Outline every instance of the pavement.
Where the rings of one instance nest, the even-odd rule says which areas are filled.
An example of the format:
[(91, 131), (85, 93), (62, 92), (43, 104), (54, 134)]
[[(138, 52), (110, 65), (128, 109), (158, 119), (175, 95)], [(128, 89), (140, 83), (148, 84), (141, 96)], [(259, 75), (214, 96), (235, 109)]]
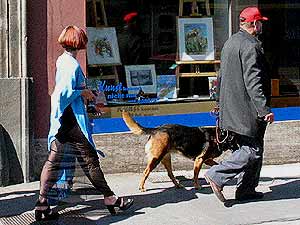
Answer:
[(155, 224), (164, 225), (280, 225), (300, 225), (300, 163), (280, 165), (263, 166), (259, 185), (257, 190), (265, 193), (264, 198), (258, 201), (238, 202), (234, 200), (235, 185), (234, 181), (224, 188), (224, 195), (229, 200), (224, 204), (218, 201), (203, 178), (205, 169), (200, 172), (200, 182), (203, 187), (199, 190), (194, 190), (192, 181), (193, 171), (174, 171), (175, 176), (186, 188), (178, 189), (174, 188), (173, 184), (169, 179), (166, 172), (155, 172), (151, 173), (146, 183), (147, 192), (139, 192), (138, 187), (141, 174), (130, 173), (114, 174), (107, 174), (106, 178), (109, 184), (118, 196), (131, 196), (135, 201), (133, 207), (126, 211), (118, 211), (117, 216), (111, 216), (103, 203), (103, 196), (98, 194), (86, 180), (75, 181), (72, 194), (54, 208), (60, 212), (60, 219), (56, 221), (35, 223), (33, 208), (37, 197), (39, 182), (35, 182), (4, 187), (0, 187), (0, 225), (29, 224), (36, 224), (83, 225), (94, 224), (151, 225)]

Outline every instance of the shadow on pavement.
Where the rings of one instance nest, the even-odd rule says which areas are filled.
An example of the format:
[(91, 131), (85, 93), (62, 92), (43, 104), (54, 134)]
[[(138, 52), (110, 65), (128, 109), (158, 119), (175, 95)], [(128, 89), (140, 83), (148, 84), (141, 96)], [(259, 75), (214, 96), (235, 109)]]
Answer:
[[(102, 216), (95, 221), (87, 218), (76, 218), (76, 224), (110, 224), (128, 219), (129, 218), (137, 215), (144, 214), (144, 212), (139, 212), (139, 210), (146, 208), (155, 208), (163, 205), (169, 203), (176, 203), (180, 202), (189, 201), (197, 198), (196, 191), (183, 189), (170, 188), (166, 188), (161, 191), (156, 193), (147, 194), (147, 192), (139, 195), (127, 196), (123, 196), (126, 198), (131, 196), (134, 200), (134, 204), (131, 208), (126, 211), (118, 211), (117, 215), (111, 216), (104, 205), (103, 200), (92, 200), (81, 202), (80, 203), (82, 205), (88, 206), (82, 209), (77, 210), (73, 210), (69, 213), (74, 214), (79, 214), (81, 215), (87, 213), (91, 216), (91, 212), (95, 210), (95, 216)], [(59, 219), (59, 224), (73, 224), (67, 221), (68, 213), (62, 213), (62, 219)], [(58, 207), (59, 211), (63, 211), (63, 207)], [(72, 207), (72, 205), (68, 204), (67, 207)], [(77, 205), (78, 203), (75, 203), (73, 206)], [(39, 224), (37, 223), (31, 223), (34, 224)], [(65, 223), (62, 222), (65, 221)]]
[(37, 190), (35, 191), (18, 191), (2, 194), (0, 194), (0, 218), (5, 217), (19, 215), (25, 212), (32, 210), (38, 195), (39, 191)]
[(269, 187), (271, 191), (266, 193), (265, 193), (263, 198), (258, 200), (238, 201), (234, 199), (228, 199), (224, 204), (225, 207), (232, 207), (233, 205), (249, 203), (250, 202), (266, 201), (270, 201), (292, 199), (299, 199), (300, 197), (300, 180), (297, 180), (289, 178), (280, 178), (280, 180), (284, 180), (287, 182), (283, 184), (274, 185), (270, 185)]
[[(57, 221), (35, 222), (33, 213), (34, 205), (38, 195), (38, 190), (34, 191), (18, 191), (2, 194), (0, 194), (0, 222), (11, 225), (17, 219), (21, 220), (27, 217), (26, 221), (23, 220), (23, 224), (30, 224), (34, 225), (39, 224), (48, 224), (71, 225), (78, 224), (82, 225), (93, 224), (111, 224), (116, 222), (125, 220), (136, 215), (144, 214), (144, 212), (138, 211), (145, 208), (155, 208), (170, 203), (178, 203), (197, 199), (196, 193), (199, 191), (194, 190), (178, 189), (171, 187), (172, 188), (157, 189), (155, 193), (147, 193), (147, 192), (131, 196), (124, 196), (125, 198), (130, 197), (134, 198), (134, 205), (126, 211), (118, 211), (117, 215), (113, 216), (110, 215), (104, 204), (102, 196), (101, 199), (85, 200), (81, 195), (100, 195), (95, 189), (90, 188), (75, 190), (71, 193), (75, 201), (70, 203), (63, 202), (53, 210), (58, 210), (61, 216)], [(202, 188), (201, 192), (209, 191), (206, 193), (211, 193), (208, 188)], [(88, 219), (92, 217), (98, 219), (96, 220)]]
[[(30, 215), (30, 223), (23, 223), (32, 225), (41, 224), (52, 224), (69, 225), (79, 224), (83, 225), (88, 224), (102, 224), (100, 225), (110, 224), (125, 220), (131, 217), (143, 214), (145, 213), (141, 210), (145, 208), (155, 208), (172, 203), (187, 202), (198, 198), (196, 193), (208, 194), (212, 193), (211, 188), (207, 185), (205, 181), (201, 179), (200, 182), (203, 186), (199, 191), (194, 189), (190, 190), (184, 189), (177, 189), (173, 187), (161, 189), (162, 188), (152, 189), (158, 192), (151, 191), (131, 196), (123, 196), (134, 198), (134, 204), (128, 211), (118, 211), (117, 216), (111, 216), (105, 206), (101, 195), (101, 199), (97, 198), (90, 200), (86, 200), (81, 196), (86, 195), (98, 195), (99, 193), (92, 188), (78, 189), (74, 190), (72, 195), (78, 196), (78, 198), (75, 197), (75, 201), (66, 203), (55, 208), (60, 212), (61, 216), (59, 220), (39, 223), (34, 222), (33, 213), (27, 211), (32, 211), (39, 191), (19, 191), (4, 194), (0, 194), (0, 218), (3, 217), (8, 218), (12, 216), (21, 216), (25, 214)], [(271, 193), (266, 193), (264, 198), (258, 201), (271, 201), (285, 199), (296, 199), (300, 198), (300, 180), (298, 180), (287, 178), (281, 178), (286, 183), (275, 185), (277, 184), (272, 184), (268, 185), (271, 190)], [(240, 202), (230, 199), (225, 206), (230, 207), (237, 204), (244, 204), (248, 202)], [(180, 182), (187, 187), (192, 187), (193, 182), (187, 179)], [(261, 181), (272, 181), (272, 178), (262, 178)]]

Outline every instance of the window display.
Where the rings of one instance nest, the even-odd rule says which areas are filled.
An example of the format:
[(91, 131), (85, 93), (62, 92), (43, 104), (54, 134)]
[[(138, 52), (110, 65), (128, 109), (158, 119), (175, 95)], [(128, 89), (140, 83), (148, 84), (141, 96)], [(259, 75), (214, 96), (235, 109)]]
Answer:
[[(158, 2), (140, 0), (130, 1), (126, 0), (116, 1), (118, 0), (95, 1), (87, 0), (87, 30), (90, 37), (91, 46), (88, 52), (88, 78), (98, 78), (105, 86), (122, 87), (119, 91), (104, 90), (108, 107), (116, 105), (153, 104), (178, 104), (186, 101), (193, 102), (211, 101), (213, 105), (216, 95), (215, 88), (220, 62), (220, 53), (225, 42), (231, 34), (236, 32), (239, 28), (238, 14), (247, 5), (257, 5), (271, 19), (263, 25), (267, 27), (258, 38), (263, 40), (265, 53), (270, 64), (270, 73), (273, 80), (273, 96), (290, 96), (299, 95), (300, 83), (298, 60), (298, 34), (299, 22), (294, 17), (298, 12), (299, 8), (291, 7), (293, 3), (289, 0), (285, 0), (279, 7), (268, 7), (269, 3), (265, 0), (255, 1), (250, 0), (245, 2), (222, 0), (206, 0), (184, 1), (162, 0)], [(105, 26), (97, 27), (102, 20)], [(279, 19), (276, 15), (284, 15)], [(276, 50), (275, 45), (281, 50)]]
[[(207, 100), (209, 100), (208, 84), (208, 76), (202, 77), (203, 81), (193, 84), (180, 86), (176, 60), (180, 59), (184, 60), (210, 60), (215, 58), (215, 49), (213, 27), (213, 17), (207, 17), (208, 13), (213, 16), (214, 10), (214, 6), (213, 1), (199, 1), (196, 8), (191, 2), (185, 2), (165, 0), (158, 3), (141, 1), (136, 1), (134, 5), (131, 1), (122, 1), (117, 9), (116, 1), (104, 1), (104, 6), (100, 6), (101, 0), (95, 4), (91, 3), (94, 1), (87, 1), (87, 29), (90, 42), (88, 52), (88, 64), (92, 64), (93, 68), (89, 65), (88, 72), (89, 77), (105, 80), (105, 73), (103, 65), (117, 65), (115, 72), (119, 79), (114, 79), (106, 80), (106, 82), (116, 86), (120, 84), (124, 88), (117, 93), (104, 93), (107, 99), (108, 105), (113, 104), (120, 103), (124, 104), (143, 103), (137, 99), (148, 99), (147, 103), (168, 102), (172, 99), (172, 102), (181, 101), (186, 98), (190, 101), (193, 97), (195, 101), (199, 100), (204, 89)], [(104, 15), (103, 21), (107, 21), (105, 27), (95, 28), (96, 22), (99, 14)], [(195, 18), (179, 18), (176, 23), (180, 10), (180, 14), (189, 14), (194, 13)], [(182, 58), (183, 53), (192, 58)], [(200, 42), (197, 46), (193, 43), (196, 41)], [(181, 29), (185, 30), (182, 37)], [(157, 84), (158, 76), (161, 83)], [(172, 83), (168, 81), (172, 76)], [(188, 90), (196, 90), (194, 93)], [(115, 38), (114, 29), (117, 33)], [(117, 11), (120, 13), (110, 13)], [(103, 14), (103, 8), (106, 10)], [(135, 100), (129, 97), (135, 97)], [(117, 44), (115, 40), (117, 37)]]

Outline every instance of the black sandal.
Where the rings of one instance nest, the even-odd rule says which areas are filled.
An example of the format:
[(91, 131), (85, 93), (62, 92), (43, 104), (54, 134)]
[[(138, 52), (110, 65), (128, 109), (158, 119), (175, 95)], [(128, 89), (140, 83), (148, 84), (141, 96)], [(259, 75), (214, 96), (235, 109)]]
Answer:
[[(36, 221), (47, 220), (54, 220), (58, 219), (59, 215), (59, 213), (52, 210), (47, 202), (41, 203), (38, 199), (35, 205), (35, 219)], [(44, 219), (43, 217), (44, 214)]]
[(124, 200), (124, 198), (118, 198), (114, 204), (112, 205), (106, 205), (107, 208), (111, 214), (111, 215), (115, 215), (116, 214), (115, 207), (117, 207), (122, 210), (126, 210), (130, 208), (133, 204), (133, 199), (130, 199)]

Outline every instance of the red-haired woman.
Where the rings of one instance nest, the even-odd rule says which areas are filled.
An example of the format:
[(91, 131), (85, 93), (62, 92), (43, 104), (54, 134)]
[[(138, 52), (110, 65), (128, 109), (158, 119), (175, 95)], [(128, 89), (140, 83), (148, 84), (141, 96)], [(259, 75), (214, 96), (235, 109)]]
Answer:
[(85, 77), (76, 58), (78, 51), (86, 48), (87, 40), (86, 34), (82, 29), (75, 26), (67, 26), (62, 32), (58, 39), (59, 44), (65, 49), (64, 53), (58, 57), (56, 64), (56, 83), (54, 91), (51, 97), (50, 131), (48, 137), (48, 144), (49, 154), (48, 159), (45, 163), (41, 173), (40, 182), (40, 192), (38, 200), (35, 207), (35, 216), (36, 220), (41, 220), (44, 214), (44, 219), (56, 219), (59, 214), (52, 211), (49, 206), (47, 199), (47, 194), (50, 188), (57, 182), (60, 163), (64, 155), (64, 144), (67, 143), (72, 146), (72, 150), (86, 175), (94, 186), (98, 190), (104, 195), (104, 202), (111, 214), (115, 214), (114, 206), (124, 210), (128, 209), (133, 203), (133, 199), (118, 198), (110, 188), (107, 183), (100, 167), (98, 157), (93, 140), (91, 135), (89, 122), (84, 102), (87, 100), (93, 100), (95, 96), (92, 91), (86, 88)]

